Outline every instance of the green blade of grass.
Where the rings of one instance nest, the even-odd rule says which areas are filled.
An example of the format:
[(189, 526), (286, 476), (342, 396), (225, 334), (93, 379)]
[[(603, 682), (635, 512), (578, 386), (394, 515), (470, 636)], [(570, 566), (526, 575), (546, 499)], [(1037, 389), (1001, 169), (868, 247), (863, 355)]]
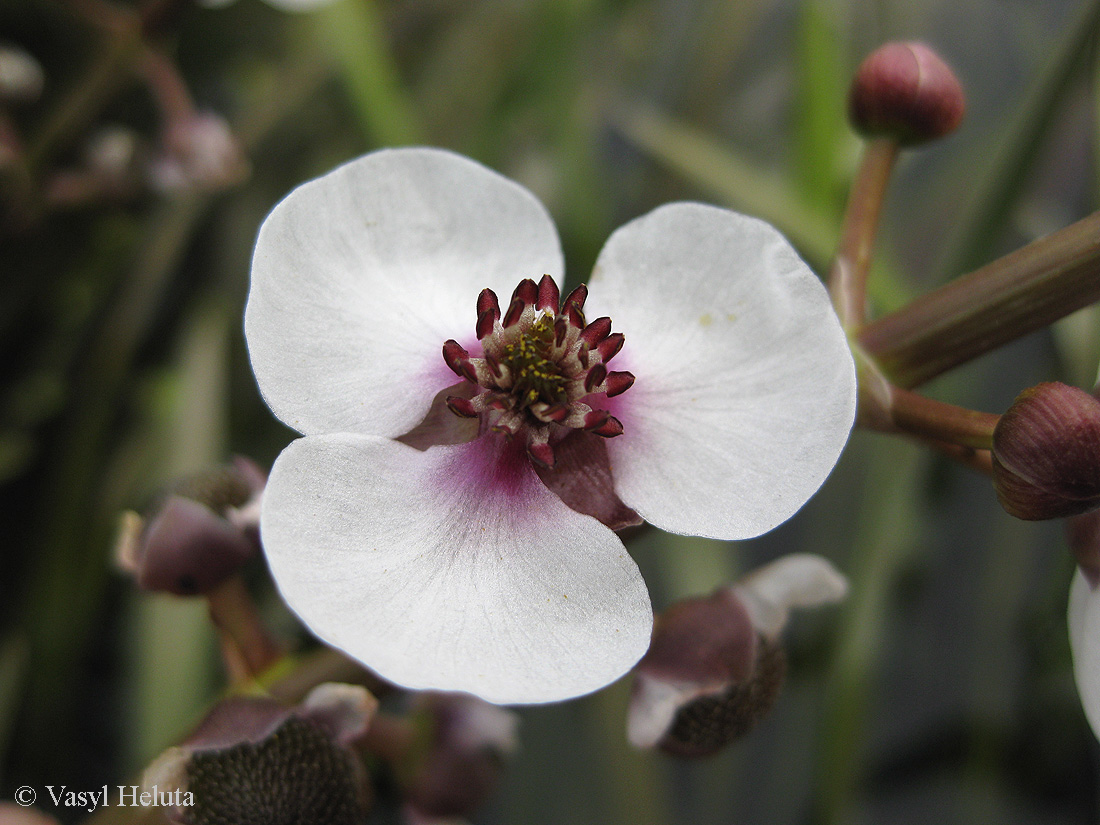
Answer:
[(1083, 4), (1054, 49), (1043, 71), (1027, 93), (1015, 119), (1007, 128), (993, 151), (993, 156), (984, 175), (974, 188), (975, 194), (967, 208), (958, 233), (949, 243), (946, 252), (936, 270), (939, 282), (976, 268), (988, 258), (1008, 219), (1026, 183), (1045, 136), (1055, 120), (1054, 115), (1072, 84), (1087, 67), (1087, 58), (1100, 24), (1100, 0), (1090, 0)]

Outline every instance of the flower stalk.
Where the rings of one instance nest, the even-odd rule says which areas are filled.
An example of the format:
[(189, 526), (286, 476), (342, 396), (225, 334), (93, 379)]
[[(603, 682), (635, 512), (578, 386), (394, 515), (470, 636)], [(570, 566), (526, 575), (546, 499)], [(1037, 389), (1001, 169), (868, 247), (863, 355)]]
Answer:
[(270, 636), (240, 575), (234, 575), (206, 594), (211, 619), (221, 635), (223, 656), (232, 682), (251, 680), (261, 674), (278, 661), (281, 655), (280, 647)]
[(867, 325), (857, 334), (858, 343), (893, 383), (905, 388), (913, 388), (951, 369), (1047, 325), (1100, 299), (1100, 213), (1096, 213), (1034, 242), (944, 286)]
[(856, 330), (862, 327), (866, 319), (866, 284), (870, 269), (874, 242), (885, 194), (899, 151), (899, 143), (892, 137), (872, 138), (865, 144), (857, 176), (850, 193), (843, 222), (839, 246), (829, 273), (829, 287), (835, 307), (845, 329)]

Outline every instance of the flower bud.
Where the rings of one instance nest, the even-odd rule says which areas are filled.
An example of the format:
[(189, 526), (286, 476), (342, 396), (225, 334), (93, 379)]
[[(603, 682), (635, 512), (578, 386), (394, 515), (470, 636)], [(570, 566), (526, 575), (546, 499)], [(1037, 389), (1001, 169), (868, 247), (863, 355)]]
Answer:
[(22, 49), (9, 45), (0, 45), (0, 103), (28, 103), (37, 100), (41, 94), (45, 83), (45, 76), (42, 68), (36, 59)]
[(650, 649), (637, 665), (628, 718), (628, 739), (639, 748), (659, 747), (672, 755), (691, 757), (709, 756), (749, 731), (772, 707), (784, 678), (786, 666), (779, 635), (788, 618), (790, 608), (813, 606), (839, 600), (846, 592), (846, 580), (825, 560), (816, 556), (797, 554), (782, 558), (758, 570), (731, 586), (721, 587), (709, 596), (683, 600), (656, 617)]
[(418, 696), (419, 708), (431, 732), (428, 747), (414, 757), (415, 764), (405, 788), (406, 806), (419, 818), (457, 817), (471, 813), (485, 801), (497, 784), (506, 758), (514, 753), (517, 747), (516, 730), (519, 718), (513, 713), (467, 694), (425, 693)]
[(365, 820), (370, 796), (363, 767), (347, 744), (366, 730), (378, 703), (363, 687), (325, 683), (312, 691), (302, 705), (291, 709), (266, 698), (234, 696), (217, 704), (183, 745), (169, 749), (147, 769), (143, 778), (144, 789), (165, 802), (170, 818), (185, 825), (271, 825), (275, 823), (302, 825), (361, 825)]
[(891, 137), (903, 145), (913, 145), (944, 136), (956, 129), (965, 113), (965, 97), (960, 83), (946, 63), (927, 45), (917, 42), (891, 42), (880, 47), (869, 55), (858, 68), (849, 91), (849, 117), (856, 130), (868, 137)]
[(169, 192), (185, 190), (216, 191), (236, 185), (248, 177), (249, 165), (240, 146), (223, 118), (211, 112), (199, 112), (168, 126), (164, 137), (162, 154), (152, 164), (150, 169), (151, 183), (160, 191)]
[(169, 592), (178, 595), (193, 595), (208, 592), (242, 567), (259, 550), (258, 529), (259, 502), (265, 481), (262, 471), (247, 459), (237, 458), (234, 464), (193, 476), (178, 483), (151, 513), (144, 519), (132, 513), (125, 514), (117, 551), (120, 566), (134, 573), (139, 585), (147, 590)]
[(1037, 385), (1022, 392), (999, 421), (993, 435), (993, 481), (999, 500), (1009, 514), (1025, 520), (1040, 520), (1081, 514), (1100, 506), (1100, 400), (1077, 388), (1054, 382)]

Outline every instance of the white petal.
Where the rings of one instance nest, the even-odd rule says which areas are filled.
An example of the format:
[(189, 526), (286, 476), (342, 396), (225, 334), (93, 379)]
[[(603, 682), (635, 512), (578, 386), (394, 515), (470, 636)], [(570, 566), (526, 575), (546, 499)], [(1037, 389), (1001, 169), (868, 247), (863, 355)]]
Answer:
[(645, 749), (656, 747), (671, 727), (679, 710), (687, 704), (707, 693), (696, 683), (676, 683), (654, 678), (642, 673), (635, 673), (627, 720), (627, 740), (635, 747)]
[(775, 229), (761, 221), (708, 205), (681, 203), (664, 206), (614, 232), (599, 257), (590, 286), (588, 316), (609, 315), (626, 344), (611, 366), (633, 372), (637, 380), (630, 390), (611, 401), (612, 410), (623, 423), (625, 434), (607, 441), (617, 490), (623, 501), (651, 523), (666, 530), (725, 539), (747, 538), (767, 531), (794, 514), (825, 480), (844, 446), (853, 421), (856, 393), (854, 365), (845, 337), (822, 284)]
[(1070, 642), (1073, 658), (1075, 679), (1085, 714), (1095, 734), (1100, 738), (1100, 591), (1092, 590), (1083, 574), (1078, 569), (1071, 586), (1068, 611), (1068, 621)]
[(545, 209), (526, 189), (464, 157), (435, 149), (393, 149), (369, 154), (293, 191), (265, 220), (256, 243), (245, 325), (252, 365), (265, 400), (279, 418), (302, 433), (355, 432), (395, 437), (408, 431), (424, 417), (436, 392), (457, 380), (442, 360), (442, 344), (451, 337), (466, 345), (475, 345), (476, 301), (482, 288), (492, 287), (505, 303), (520, 279), (549, 274), (560, 280), (562, 261), (556, 231)]
[(339, 433), (294, 441), (276, 460), (264, 497), (261, 530), (271, 569), (283, 596), (314, 633), (392, 681), (410, 688), (466, 691), (498, 703), (533, 703), (565, 699), (603, 687), (626, 672), (643, 653), (649, 643), (652, 615), (645, 586), (635, 565), (614, 533), (594, 519), (571, 510), (543, 486), (526, 461), (515, 464), (504, 482), (494, 478), (490, 459), (497, 436), (420, 452), (397, 441)]
[(785, 626), (792, 608), (816, 607), (842, 600), (848, 593), (847, 580), (827, 559), (813, 554), (800, 553), (786, 555), (753, 571), (733, 586), (749, 614), (756, 630), (774, 641)]

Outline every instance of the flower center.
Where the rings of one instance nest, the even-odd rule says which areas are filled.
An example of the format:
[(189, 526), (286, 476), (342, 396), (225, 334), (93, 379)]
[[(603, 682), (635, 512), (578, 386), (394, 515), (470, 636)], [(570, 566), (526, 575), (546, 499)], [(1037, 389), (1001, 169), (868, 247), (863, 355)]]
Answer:
[(531, 278), (520, 281), (502, 318), (497, 294), (486, 288), (478, 297), (476, 333), (483, 350), (482, 357), (473, 357), (453, 339), (443, 345), (443, 357), (450, 369), (470, 383), (469, 396), (452, 395), (446, 402), (455, 415), (481, 419), (482, 428), (525, 439), (528, 453), (537, 463), (550, 467), (554, 462), (553, 446), (572, 429), (583, 429), (607, 438), (622, 434), (622, 424), (606, 410), (594, 407), (600, 396), (611, 397), (625, 392), (635, 382), (632, 373), (608, 371), (606, 364), (621, 350), (624, 339), (621, 333), (611, 333), (611, 319), (603, 317), (586, 324), (582, 309), (588, 292), (584, 284), (572, 291), (559, 306), (560, 293), (552, 278), (546, 274), (537, 285)]

